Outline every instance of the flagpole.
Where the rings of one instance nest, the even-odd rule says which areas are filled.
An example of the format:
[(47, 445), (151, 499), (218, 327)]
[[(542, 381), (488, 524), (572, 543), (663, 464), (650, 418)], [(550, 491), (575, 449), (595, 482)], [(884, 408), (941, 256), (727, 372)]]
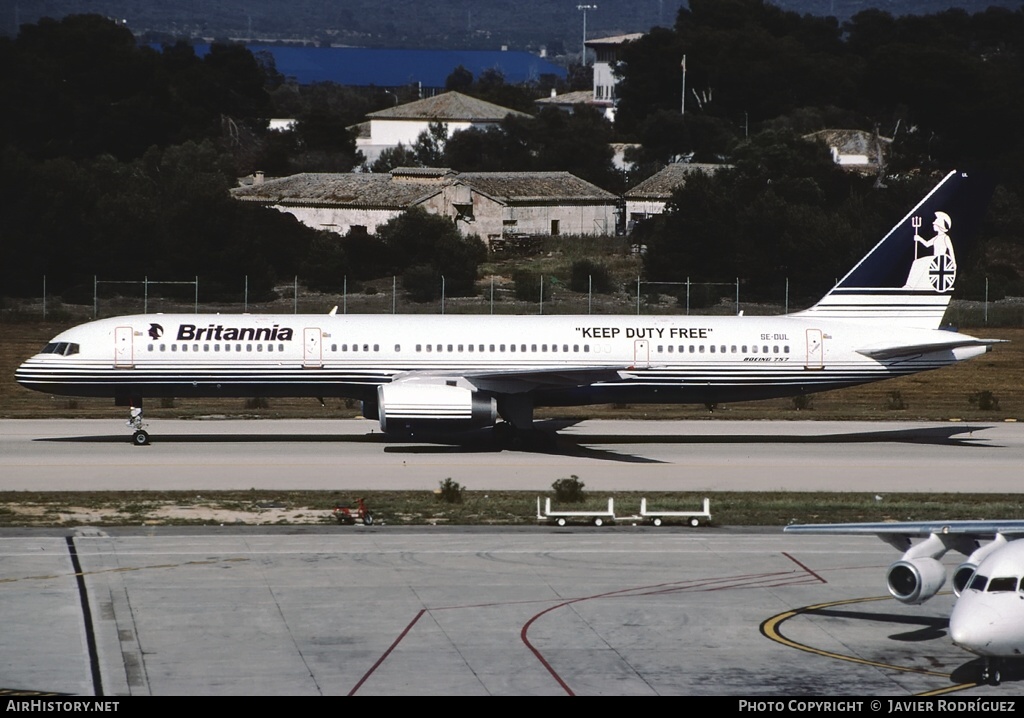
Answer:
[(684, 54), (682, 58), (681, 66), (682, 72), (682, 84), (681, 107), (681, 115), (685, 115), (685, 103), (686, 81), (686, 55)]

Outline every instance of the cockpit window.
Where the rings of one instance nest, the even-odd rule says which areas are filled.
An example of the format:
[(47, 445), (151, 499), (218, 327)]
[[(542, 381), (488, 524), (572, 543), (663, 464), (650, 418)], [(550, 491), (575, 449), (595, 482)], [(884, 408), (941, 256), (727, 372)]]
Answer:
[(43, 354), (58, 354), (68, 356), (79, 353), (80, 347), (78, 343), (63, 342), (58, 343), (48, 343), (40, 353)]
[(987, 592), (1012, 592), (1017, 590), (1018, 579), (1015, 577), (996, 577), (991, 579), (987, 588)]
[(969, 587), (974, 590), (983, 591), (985, 590), (985, 587), (988, 581), (988, 577), (978, 574), (976, 574), (972, 580)]

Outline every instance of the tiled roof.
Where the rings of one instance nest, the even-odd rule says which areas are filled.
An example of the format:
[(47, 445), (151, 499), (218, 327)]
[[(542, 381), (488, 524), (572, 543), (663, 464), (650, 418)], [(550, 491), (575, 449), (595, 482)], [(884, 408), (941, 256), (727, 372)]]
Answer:
[[(867, 156), (872, 163), (878, 163), (878, 147), (875, 137), (872, 133), (861, 130), (827, 129), (805, 135), (805, 139), (822, 141), (828, 146), (835, 149), (840, 155), (860, 155)], [(877, 137), (882, 144), (883, 149), (893, 141), (889, 138)]]
[(535, 101), (535, 104), (555, 104), (559, 105), (592, 104), (594, 101), (592, 90), (582, 90), (580, 91), (570, 92), (552, 96), (541, 98)]
[(272, 204), (301, 205), (353, 206), (402, 209), (423, 201), (440, 190), (443, 184), (398, 181), (390, 174), (356, 173), (304, 173), (286, 177), (267, 180), (263, 183), (233, 189), (232, 193), (236, 199)]
[(399, 168), (389, 173), (307, 173), (267, 180), (262, 183), (235, 188), (231, 192), (237, 199), (262, 203), (288, 205), (350, 206), (403, 209), (421, 203), (454, 182), (465, 184), (485, 195), (504, 203), (541, 202), (563, 201), (568, 202), (616, 202), (616, 196), (567, 172), (483, 172), (458, 174), (443, 168)]
[(586, 46), (591, 47), (598, 45), (621, 45), (627, 42), (638, 40), (639, 38), (643, 37), (644, 33), (632, 33), (622, 35), (599, 38), (595, 38), (586, 40)]
[(671, 197), (673, 191), (684, 184), (688, 176), (696, 172), (711, 174), (721, 169), (729, 167), (729, 165), (717, 164), (687, 163), (672, 163), (663, 169), (626, 192), (624, 196), (628, 199), (667, 199)]
[(389, 120), (425, 120), (438, 122), (449, 121), (500, 121), (509, 115), (529, 117), (527, 114), (455, 92), (447, 92), (436, 96), (369, 113), (367, 118)]
[(613, 202), (617, 200), (616, 195), (606, 191), (567, 172), (468, 172), (458, 174), (456, 179), (487, 195), (504, 202), (544, 201), (592, 201)]

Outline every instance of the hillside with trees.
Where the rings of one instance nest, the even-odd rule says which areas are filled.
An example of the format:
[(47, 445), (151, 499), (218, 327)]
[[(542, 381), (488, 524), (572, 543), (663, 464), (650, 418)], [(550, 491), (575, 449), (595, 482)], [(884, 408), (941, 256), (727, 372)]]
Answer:
[[(788, 12), (758, 0), (691, 0), (671, 28), (654, 29), (624, 50), (618, 124), (612, 127), (594, 113), (563, 114), (553, 110), (506, 122), (501, 130), (461, 132), (416, 160), (463, 170), (567, 170), (615, 192), (623, 190), (674, 157), (731, 164), (734, 169), (690, 183), (675, 196), (669, 213), (639, 226), (637, 240), (646, 246), (646, 280), (741, 279), (754, 294), (784, 276), (795, 278), (801, 293), (817, 293), (897, 220), (937, 175), (953, 167), (991, 172), (999, 182), (978, 255), (961, 265), (965, 280), (958, 288), (976, 296), (988, 276), (993, 297), (1024, 292), (1024, 141), (1017, 129), (1024, 119), (1024, 9), (895, 17), (872, 9), (845, 22)], [(43, 274), (50, 292), (75, 297), (96, 275), (174, 280), (199, 276), (205, 288), (238, 287), (245, 275), (258, 296), (297, 274), (325, 287), (339, 271), (365, 277), (410, 271), (409, 293), (437, 268), (422, 248), (385, 236), (343, 237), (317, 232), (274, 210), (230, 200), (228, 189), (250, 172), (348, 171), (362, 163), (348, 127), (396, 100), (379, 89), (289, 85), (261, 58), (238, 45), (218, 44), (203, 58), (182, 42), (157, 51), (140, 44), (124, 26), (93, 14), (24, 26), (16, 38), (0, 38), (0, 90), (10, 99), (0, 117), (0, 283), (6, 296), (37, 296)], [(800, 138), (823, 128), (863, 129), (892, 139), (885, 173), (867, 178), (839, 171), (825, 147)], [(470, 276), (480, 254), (452, 244), (446, 232), (412, 223), (404, 231), (429, 233)], [(612, 165), (608, 142), (638, 142), (636, 171), (624, 175)], [(466, 92), (505, 92), (496, 78), (461, 78), (452, 70)], [(269, 117), (297, 117), (294, 133), (268, 132)], [(540, 97), (547, 89), (525, 84), (508, 97)], [(688, 67), (686, 113), (680, 114), (683, 54)], [(402, 248), (404, 265), (386, 247)]]

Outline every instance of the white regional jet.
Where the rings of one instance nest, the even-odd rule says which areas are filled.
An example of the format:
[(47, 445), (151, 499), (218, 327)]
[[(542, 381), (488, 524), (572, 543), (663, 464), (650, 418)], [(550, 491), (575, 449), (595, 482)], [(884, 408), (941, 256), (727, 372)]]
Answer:
[[(783, 531), (793, 533), (836, 534), (873, 534), (904, 553), (887, 571), (886, 581), (890, 594), (902, 603), (920, 604), (935, 596), (945, 583), (946, 571), (940, 560), (948, 550), (953, 550), (968, 556), (952, 573), (952, 587), (957, 599), (949, 620), (950, 637), (957, 646), (985, 658), (981, 681), (999, 684), (1003, 659), (1024, 657), (1024, 541), (1016, 540), (1024, 537), (1024, 520), (970, 521), (789, 525)], [(925, 539), (913, 544), (911, 538)]]
[(422, 434), (494, 426), (496, 437), (518, 442), (544, 436), (532, 430), (534, 407), (624, 403), (716, 403), (807, 394), (935, 369), (985, 353), (996, 341), (939, 329), (957, 277), (956, 255), (981, 219), (987, 186), (965, 172), (948, 175), (816, 305), (792, 314), (771, 317), (627, 316), (489, 316), (359, 315), (137, 315), (98, 320), (64, 331), (18, 368), (16, 378), (24, 387), (53, 394), (115, 398), (117, 405), (128, 406), (136, 445), (150, 441), (142, 422), (142, 401), (154, 397), (347, 397), (362, 401), (364, 416), (378, 420), (382, 431)]

